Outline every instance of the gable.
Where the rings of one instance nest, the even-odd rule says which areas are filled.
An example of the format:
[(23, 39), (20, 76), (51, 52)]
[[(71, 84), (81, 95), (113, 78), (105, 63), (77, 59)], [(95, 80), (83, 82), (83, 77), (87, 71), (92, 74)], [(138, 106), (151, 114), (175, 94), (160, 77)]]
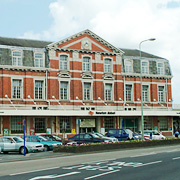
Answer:
[(89, 30), (84, 30), (86, 31), (81, 32), (63, 40), (52, 44), (48, 45), (49, 48), (52, 47), (64, 49), (70, 49), (85, 50), (90, 51), (107, 52), (112, 52), (121, 53), (123, 52), (119, 49), (115, 47), (98, 36), (93, 33)]

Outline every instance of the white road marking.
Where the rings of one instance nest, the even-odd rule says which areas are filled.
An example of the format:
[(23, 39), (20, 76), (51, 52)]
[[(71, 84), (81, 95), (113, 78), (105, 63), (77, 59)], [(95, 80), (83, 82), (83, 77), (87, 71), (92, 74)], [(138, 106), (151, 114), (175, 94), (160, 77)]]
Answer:
[(101, 176), (105, 175), (116, 172), (121, 171), (119, 170), (114, 170), (116, 171), (112, 171), (100, 174), (92, 176), (85, 178), (83, 179), (86, 180), (91, 179)]
[(82, 164), (97, 164), (110, 161), (116, 160), (118, 158), (114, 159), (109, 159), (97, 161), (93, 161), (85, 163)]
[(41, 171), (49, 170), (54, 169), (58, 169), (60, 167), (51, 167), (53, 168), (49, 168), (37, 170), (24, 172), (17, 173), (11, 174), (9, 175), (12, 176), (22, 174), (31, 173)]
[(178, 149), (172, 149), (174, 150), (165, 151), (168, 153), (179, 151)]
[(133, 167), (139, 167), (148, 165), (160, 163), (163, 161), (154, 161), (156, 162), (151, 162), (139, 165)]
[(173, 160), (180, 159), (180, 157), (176, 157), (174, 158), (173, 159)]
[(85, 165), (75, 165), (77, 166), (64, 167), (61, 169), (69, 169), (78, 168), (83, 166)]
[(146, 154), (148, 153), (144, 154), (142, 154), (131, 156), (129, 157), (135, 157), (146, 156), (156, 154), (158, 153), (152, 152), (150, 153)]
[(68, 173), (59, 175), (52, 175), (40, 176), (33, 178), (32, 178), (28, 180), (32, 180), (45, 179), (51, 179), (61, 177), (72, 175), (80, 173), (81, 172), (70, 172), (72, 173)]

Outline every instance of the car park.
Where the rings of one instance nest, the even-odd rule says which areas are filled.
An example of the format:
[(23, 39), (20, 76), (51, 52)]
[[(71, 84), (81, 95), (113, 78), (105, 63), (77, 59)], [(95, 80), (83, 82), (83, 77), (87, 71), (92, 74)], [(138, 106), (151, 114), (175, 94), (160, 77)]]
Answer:
[(53, 150), (53, 147), (56, 146), (62, 145), (62, 142), (55, 141), (51, 141), (40, 135), (27, 135), (29, 136), (25, 136), (26, 143), (27, 142), (39, 142), (43, 144), (44, 145), (44, 149), (45, 151), (52, 150)]
[(113, 137), (108, 137), (98, 132), (93, 132), (93, 134), (94, 134), (101, 138), (109, 141), (110, 142), (117, 142), (119, 140), (117, 138)]
[(44, 151), (44, 145), (40, 143), (25, 142), (25, 153), (24, 150), (24, 141), (21, 137), (17, 136), (3, 136), (5, 137), (0, 137), (0, 151), (4, 153), (13, 152), (19, 152), (21, 154), (32, 152), (39, 151)]
[(68, 140), (70, 140), (74, 141), (79, 142), (79, 139), (81, 144), (84, 143), (94, 143), (105, 142), (109, 142), (109, 140), (107, 140), (103, 139), (96, 135), (92, 133), (80, 133), (80, 137), (79, 134), (76, 135), (72, 137), (68, 138)]
[(51, 141), (55, 141), (62, 142), (63, 145), (73, 145), (77, 144), (77, 142), (69, 140), (67, 140), (60, 136), (52, 134), (42, 134), (40, 135), (46, 138)]
[(127, 129), (117, 129), (111, 128), (113, 129), (109, 129), (106, 135), (108, 137), (115, 137), (116, 138), (120, 141), (132, 140), (133, 138), (133, 132), (131, 130)]

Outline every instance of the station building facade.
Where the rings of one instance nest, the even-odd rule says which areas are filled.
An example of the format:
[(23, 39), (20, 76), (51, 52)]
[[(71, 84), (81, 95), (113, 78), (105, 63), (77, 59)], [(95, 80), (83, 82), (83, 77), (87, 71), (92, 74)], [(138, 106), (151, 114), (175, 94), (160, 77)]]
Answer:
[(157, 129), (167, 136), (173, 135), (173, 119), (171, 85), (172, 74), (168, 60), (145, 52), (141, 52), (141, 61), (139, 55), (139, 50), (131, 49), (120, 49), (112, 45), (94, 33), (89, 30), (85, 30), (60, 41), (56, 42), (51, 42), (10, 38), (0, 37), (0, 135), (23, 135), (23, 122), (25, 122), (25, 128), (26, 134), (52, 133), (62, 135), (69, 137), (79, 132), (77, 120), (81, 119), (80, 132), (90, 132), (94, 131), (106, 133), (109, 128), (128, 128), (134, 131), (141, 130), (141, 100), (140, 67), (142, 72), (142, 84), (144, 123), (144, 129)]

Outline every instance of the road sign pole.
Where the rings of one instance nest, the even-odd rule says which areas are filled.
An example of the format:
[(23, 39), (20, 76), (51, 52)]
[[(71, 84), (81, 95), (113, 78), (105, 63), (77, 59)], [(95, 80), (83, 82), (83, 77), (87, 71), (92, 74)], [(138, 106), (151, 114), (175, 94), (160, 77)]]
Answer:
[(24, 157), (26, 154), (25, 141), (25, 119), (23, 119), (23, 123), (24, 135)]
[(79, 140), (78, 144), (80, 145), (80, 127), (81, 119), (78, 119), (79, 132), (79, 137), (78, 142)]

